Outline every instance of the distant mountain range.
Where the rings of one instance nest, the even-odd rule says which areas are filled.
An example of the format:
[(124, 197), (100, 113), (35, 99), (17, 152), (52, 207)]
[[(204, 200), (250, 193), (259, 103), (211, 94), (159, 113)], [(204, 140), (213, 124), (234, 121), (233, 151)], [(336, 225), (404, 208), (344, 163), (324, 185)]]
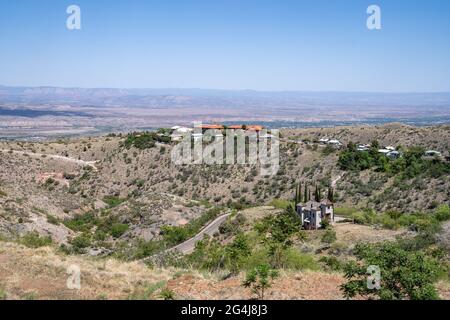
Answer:
[(332, 106), (336, 107), (343, 106), (408, 106), (412, 107), (425, 106), (450, 108), (450, 92), (438, 93), (375, 93), (353, 92), (322, 92), (280, 91), (275, 92), (265, 91), (243, 90), (185, 89), (170, 88), (164, 89), (127, 89), (105, 88), (73, 88), (51, 87), (18, 87), (0, 86), (0, 103), (65, 104), (105, 106), (150, 107), (158, 106), (163, 107), (203, 105), (209, 105), (213, 107), (236, 107), (260, 105), (267, 107), (320, 106)]

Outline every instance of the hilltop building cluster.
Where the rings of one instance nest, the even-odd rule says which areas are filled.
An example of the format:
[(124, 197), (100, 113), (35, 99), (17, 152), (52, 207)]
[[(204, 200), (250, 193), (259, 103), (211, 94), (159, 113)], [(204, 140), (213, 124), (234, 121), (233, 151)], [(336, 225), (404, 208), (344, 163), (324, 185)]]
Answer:
[[(384, 146), (377, 149), (378, 153), (380, 153), (393, 160), (401, 158), (403, 155), (402, 151), (392, 146)], [(324, 145), (330, 145), (336, 147), (334, 148), (340, 149), (343, 145), (338, 139), (321, 138), (318, 141), (319, 144)], [(434, 150), (427, 150), (423, 153), (425, 157), (433, 158), (435, 157), (440, 158), (444, 158), (441, 152)], [(373, 146), (369, 144), (358, 144), (357, 147), (357, 151), (364, 152), (369, 151)], [(445, 158), (448, 162), (450, 160), (450, 156), (446, 156)]]
[[(214, 132), (214, 137), (223, 137), (224, 130), (230, 129), (235, 130), (241, 130), (255, 132), (259, 135), (259, 133), (265, 128), (260, 125), (231, 125), (227, 126), (218, 124), (202, 124), (197, 127), (193, 128), (184, 127), (180, 126), (175, 126), (170, 129), (171, 131), (170, 135), (171, 141), (176, 142), (181, 141), (186, 134), (191, 134), (194, 139), (201, 139), (206, 131), (210, 130)], [(201, 129), (201, 133), (196, 131), (200, 131), (194, 129)]]

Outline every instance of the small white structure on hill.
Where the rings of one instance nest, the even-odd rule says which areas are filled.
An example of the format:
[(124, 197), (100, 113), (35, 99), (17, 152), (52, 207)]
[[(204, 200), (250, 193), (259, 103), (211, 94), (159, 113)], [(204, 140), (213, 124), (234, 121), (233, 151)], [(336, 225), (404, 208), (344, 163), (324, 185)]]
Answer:
[(181, 141), (185, 135), (193, 131), (193, 129), (191, 128), (183, 127), (179, 126), (175, 126), (171, 128), (172, 131), (170, 137), (172, 142), (173, 141)]
[(330, 223), (334, 223), (334, 211), (333, 204), (330, 200), (325, 200), (320, 202), (313, 201), (309, 201), (305, 203), (301, 203), (297, 204), (296, 209), (297, 213), (301, 218), (302, 225), (306, 230), (310, 230), (319, 229), (321, 226), (321, 222), (326, 220)]
[(425, 156), (428, 157), (440, 157), (442, 156), (441, 152), (433, 150), (428, 150), (425, 152)]
[(329, 140), (327, 143), (327, 144), (332, 145), (340, 145), (338, 146), (342, 145), (340, 141), (335, 139), (331, 139), (333, 140)]
[(358, 145), (357, 150), (358, 151), (369, 151), (370, 149), (370, 145)]
[(388, 149), (380, 149), (379, 148), (378, 153), (382, 153), (382, 154), (386, 155), (392, 151)]
[(400, 158), (402, 156), (401, 152), (397, 151), (393, 150), (395, 151), (391, 151), (385, 155), (392, 160), (394, 160)]

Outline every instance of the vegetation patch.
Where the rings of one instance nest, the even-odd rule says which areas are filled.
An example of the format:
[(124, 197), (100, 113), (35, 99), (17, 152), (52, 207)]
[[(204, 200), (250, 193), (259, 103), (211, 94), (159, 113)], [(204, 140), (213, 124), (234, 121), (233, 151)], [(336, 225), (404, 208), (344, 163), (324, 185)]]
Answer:
[(19, 240), (20, 243), (30, 248), (37, 248), (51, 245), (52, 241), (51, 237), (47, 237), (41, 236), (36, 232), (32, 232), (28, 233)]
[(134, 147), (141, 150), (148, 149), (155, 147), (156, 142), (165, 143), (170, 143), (170, 137), (162, 134), (158, 134), (157, 132), (134, 132), (127, 135), (123, 144), (127, 149)]
[(104, 202), (111, 208), (117, 207), (118, 206), (124, 202), (126, 201), (126, 199), (122, 199), (118, 197), (114, 196), (107, 196), (103, 198), (103, 202)]
[(192, 237), (196, 234), (209, 222), (218, 217), (221, 212), (223, 211), (223, 207), (217, 207), (210, 209), (200, 217), (191, 221), (187, 224), (183, 226), (164, 226), (160, 229), (164, 240), (169, 246), (172, 246), (180, 243)]
[(349, 143), (346, 149), (342, 151), (339, 157), (338, 164), (341, 169), (347, 171), (360, 171), (372, 168), (379, 172), (383, 172), (391, 176), (398, 175), (400, 180), (411, 179), (422, 175), (427, 177), (438, 178), (450, 174), (450, 162), (442, 162), (439, 158), (427, 159), (424, 157), (425, 149), (421, 147), (414, 147), (404, 150), (400, 149), (403, 156), (397, 159), (391, 159), (387, 157), (382, 153), (378, 152), (380, 145), (377, 141), (373, 141), (368, 151), (359, 151), (354, 143)]
[[(342, 290), (346, 297), (352, 298), (358, 295), (372, 297), (389, 300), (401, 300), (405, 299), (422, 300), (435, 300), (439, 298), (438, 294), (434, 286), (440, 275), (446, 272), (447, 268), (442, 261), (422, 251), (413, 251), (405, 249), (400, 243), (392, 242), (377, 244), (358, 244), (355, 249), (355, 255), (358, 260), (347, 263), (344, 269), (348, 282), (342, 286)], [(380, 275), (380, 280), (379, 287), (374, 289), (367, 286), (367, 276), (370, 265), (377, 268), (374, 276)], [(377, 280), (374, 278), (375, 286)]]

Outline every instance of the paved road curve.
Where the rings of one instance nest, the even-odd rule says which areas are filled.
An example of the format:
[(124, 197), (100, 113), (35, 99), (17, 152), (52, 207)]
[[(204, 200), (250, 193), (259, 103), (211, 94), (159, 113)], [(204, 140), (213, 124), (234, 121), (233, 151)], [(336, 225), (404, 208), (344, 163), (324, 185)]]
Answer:
[(229, 217), (231, 213), (226, 214), (222, 215), (217, 218), (201, 230), (197, 235), (190, 239), (189, 239), (182, 243), (168, 250), (169, 251), (177, 250), (183, 254), (188, 254), (193, 252), (195, 248), (195, 244), (203, 239), (204, 235), (212, 236), (219, 230), (219, 226)]

